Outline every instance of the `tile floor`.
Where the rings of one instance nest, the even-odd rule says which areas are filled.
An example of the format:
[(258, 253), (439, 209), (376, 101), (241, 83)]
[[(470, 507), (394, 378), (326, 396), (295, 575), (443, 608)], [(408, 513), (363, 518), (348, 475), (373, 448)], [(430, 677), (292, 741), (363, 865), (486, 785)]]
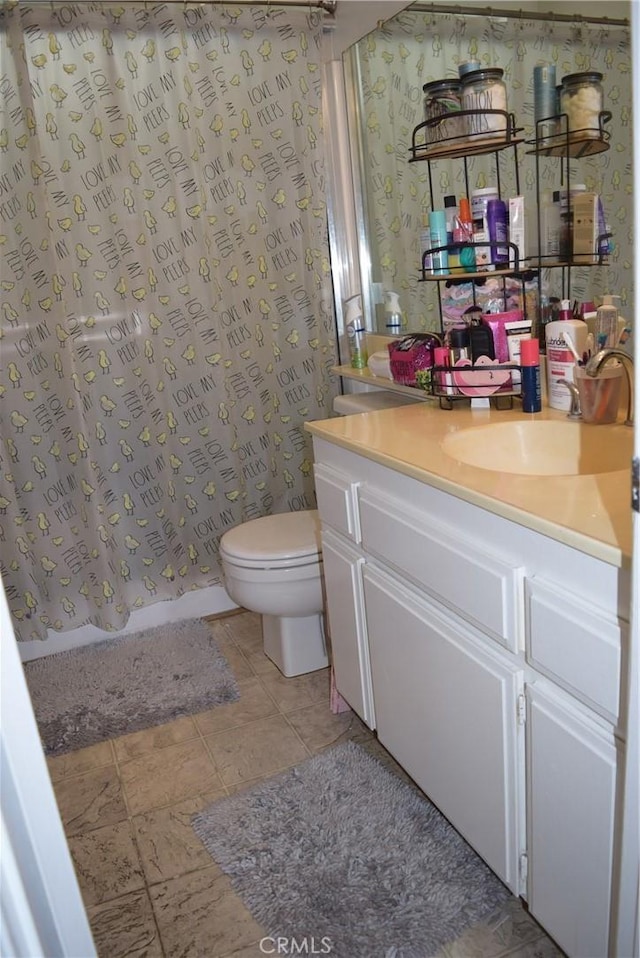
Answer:
[[(328, 670), (286, 680), (262, 653), (259, 616), (245, 612), (209, 621), (217, 641), (234, 670), (241, 692), (239, 701), (139, 733), (135, 733), (49, 760), (50, 772), (100, 958), (262, 958), (259, 942), (264, 933), (194, 834), (190, 824), (191, 816), (214, 800), (270, 776), (340, 741), (353, 738), (403, 775), (391, 757), (352, 712), (335, 715), (330, 712)], [(442, 949), (439, 958), (561, 958), (562, 954), (515, 898), (488, 921)]]

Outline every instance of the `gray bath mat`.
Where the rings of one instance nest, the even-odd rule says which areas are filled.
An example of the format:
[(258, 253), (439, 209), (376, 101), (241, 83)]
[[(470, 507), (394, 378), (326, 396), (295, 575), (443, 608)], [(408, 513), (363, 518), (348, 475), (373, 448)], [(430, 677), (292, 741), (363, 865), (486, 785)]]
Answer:
[(196, 619), (167, 624), (137, 633), (118, 637), (25, 663), (25, 674), (45, 752), (52, 756), (88, 746), (115, 736), (141, 730), (239, 699), (238, 687), (227, 660), (220, 651), (206, 622)]
[(258, 922), (272, 936), (313, 942), (335, 958), (427, 958), (510, 899), (510, 892), (427, 799), (350, 741), (250, 789), (216, 802), (193, 818), (193, 828), (215, 861), (231, 879), (235, 889)]

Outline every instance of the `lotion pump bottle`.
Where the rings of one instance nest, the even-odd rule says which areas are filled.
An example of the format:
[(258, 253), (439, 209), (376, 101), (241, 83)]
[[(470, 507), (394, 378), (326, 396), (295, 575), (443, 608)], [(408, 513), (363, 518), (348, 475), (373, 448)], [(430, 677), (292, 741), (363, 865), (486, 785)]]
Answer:
[(399, 303), (399, 294), (392, 290), (385, 291), (385, 329), (388, 335), (394, 336), (401, 335), (404, 324), (404, 318)]
[(573, 383), (576, 355), (582, 357), (586, 350), (587, 344), (588, 326), (584, 320), (572, 318), (570, 302), (564, 299), (561, 303), (559, 319), (546, 324), (545, 331), (547, 366), (547, 391), (549, 404), (552, 408), (566, 411), (570, 410), (571, 396), (570, 391), (559, 382), (563, 379)]

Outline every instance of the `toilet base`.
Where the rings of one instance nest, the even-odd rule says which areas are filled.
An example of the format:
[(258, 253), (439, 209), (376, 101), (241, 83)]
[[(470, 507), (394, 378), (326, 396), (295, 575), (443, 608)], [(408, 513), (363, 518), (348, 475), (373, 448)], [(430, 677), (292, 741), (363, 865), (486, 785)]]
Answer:
[(264, 652), (286, 677), (291, 677), (322, 669), (329, 666), (322, 614), (298, 617), (281, 617), (263, 614), (262, 619), (263, 641)]

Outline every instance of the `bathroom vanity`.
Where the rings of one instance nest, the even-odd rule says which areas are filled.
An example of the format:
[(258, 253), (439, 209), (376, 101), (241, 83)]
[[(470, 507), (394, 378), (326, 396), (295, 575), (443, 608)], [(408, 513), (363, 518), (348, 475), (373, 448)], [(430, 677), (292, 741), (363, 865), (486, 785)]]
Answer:
[[(520, 413), (457, 407), (449, 412), (423, 403), (308, 424), (314, 443), (316, 489), (321, 520), (327, 607), (337, 688), (394, 757), (511, 890), (526, 900), (532, 914), (570, 956), (605, 956), (609, 950), (616, 855), (616, 816), (623, 749), (625, 665), (630, 594), (631, 515), (630, 502), (631, 429), (568, 424), (564, 415), (547, 409), (533, 419)], [(539, 446), (540, 467), (527, 455), (527, 435), (552, 439), (547, 454)], [(574, 428), (575, 443), (561, 441), (568, 459), (556, 465), (554, 445), (565, 426)], [(505, 449), (496, 440), (507, 425)]]

